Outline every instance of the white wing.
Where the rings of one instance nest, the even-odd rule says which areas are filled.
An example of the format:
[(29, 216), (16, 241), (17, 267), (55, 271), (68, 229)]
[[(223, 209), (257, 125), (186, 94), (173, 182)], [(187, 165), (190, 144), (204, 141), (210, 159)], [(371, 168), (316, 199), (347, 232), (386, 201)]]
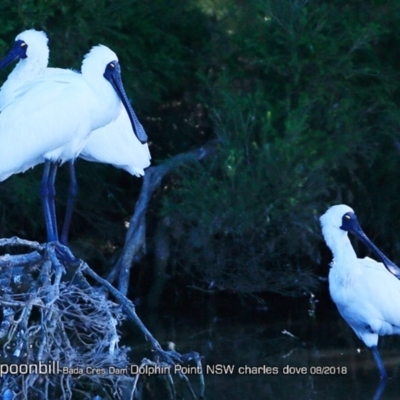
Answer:
[(88, 140), (79, 156), (88, 161), (95, 162), (106, 163), (125, 170), (133, 175), (140, 176), (144, 175), (144, 169), (149, 166), (151, 157), (147, 143), (143, 144), (140, 143), (133, 131), (132, 126), (125, 108), (122, 109), (117, 119), (108, 125), (92, 132)]

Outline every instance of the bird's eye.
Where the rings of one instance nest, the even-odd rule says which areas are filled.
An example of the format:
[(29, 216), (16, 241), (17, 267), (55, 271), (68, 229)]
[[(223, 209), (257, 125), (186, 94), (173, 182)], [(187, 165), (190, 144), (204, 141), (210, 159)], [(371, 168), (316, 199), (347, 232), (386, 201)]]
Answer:
[(27, 44), (24, 42), (22, 42), (21, 45), (21, 47), (27, 47)]
[(347, 214), (346, 214), (343, 216), (347, 219), (351, 219), (351, 217)]
[(116, 66), (112, 63), (111, 63), (108, 65), (112, 68), (113, 68)]

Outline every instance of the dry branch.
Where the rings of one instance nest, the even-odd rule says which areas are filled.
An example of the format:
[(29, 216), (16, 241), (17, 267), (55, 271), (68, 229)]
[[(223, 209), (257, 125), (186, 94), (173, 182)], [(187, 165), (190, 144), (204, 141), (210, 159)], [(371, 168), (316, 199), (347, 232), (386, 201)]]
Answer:
[(194, 160), (200, 161), (214, 152), (218, 141), (213, 140), (191, 151), (185, 152), (172, 157), (161, 165), (149, 167), (146, 171), (145, 175), (143, 179), (143, 183), (139, 198), (136, 203), (134, 212), (131, 218), (122, 253), (116, 264), (107, 279), (112, 284), (118, 276), (118, 290), (126, 296), (128, 288), (130, 271), (135, 258), (139, 258), (140, 251), (145, 250), (146, 223), (145, 218), (147, 209), (153, 193), (160, 185), (165, 176), (180, 166)]

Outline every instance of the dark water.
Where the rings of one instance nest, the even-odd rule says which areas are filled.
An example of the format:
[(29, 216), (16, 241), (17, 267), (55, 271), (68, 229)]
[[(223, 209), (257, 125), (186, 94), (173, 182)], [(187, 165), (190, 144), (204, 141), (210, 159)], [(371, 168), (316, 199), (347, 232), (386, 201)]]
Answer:
[[(385, 387), (379, 387), (380, 381), (377, 369), (371, 353), (340, 318), (335, 309), (329, 311), (329, 315), (311, 318), (306, 314), (295, 319), (287, 316), (279, 319), (279, 312), (272, 313), (267, 310), (257, 312), (242, 310), (227, 317), (207, 317), (205, 313), (182, 316), (168, 316), (147, 320), (148, 327), (162, 344), (173, 342), (179, 352), (198, 351), (204, 358), (206, 391), (205, 395), (207, 400), (220, 399), (238, 400), (249, 399), (281, 399), (285, 400), (320, 399), (400, 399), (400, 337), (381, 337), (380, 351), (390, 379)], [(197, 388), (198, 376), (190, 375), (191, 382)]]

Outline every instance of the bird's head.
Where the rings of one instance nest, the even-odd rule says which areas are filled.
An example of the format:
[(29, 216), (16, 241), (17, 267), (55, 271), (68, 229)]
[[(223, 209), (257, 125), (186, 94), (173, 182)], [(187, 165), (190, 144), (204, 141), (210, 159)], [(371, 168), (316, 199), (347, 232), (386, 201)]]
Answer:
[(38, 63), (40, 67), (45, 68), (47, 67), (49, 55), (48, 38), (44, 32), (31, 29), (18, 34), (13, 45), (6, 56), (0, 62), (0, 69), (15, 61), (28, 59), (30, 63)]
[[(91, 48), (91, 49), (84, 57), (81, 70), (84, 75), (88, 76), (92, 76), (98, 79), (98, 77), (103, 76), (106, 70), (111, 64), (115, 66), (118, 65), (119, 69), (119, 61), (116, 53), (106, 46), (102, 45), (98, 45)], [(117, 70), (120, 72), (120, 69)]]
[(347, 236), (347, 232), (351, 232), (357, 237), (370, 249), (375, 252), (389, 271), (399, 279), (400, 279), (400, 269), (381, 252), (367, 236), (363, 231), (359, 223), (356, 215), (353, 209), (346, 205), (343, 204), (330, 207), (320, 218), (324, 238), (327, 244), (333, 251), (337, 246), (341, 244), (337, 239), (341, 237)]
[(42, 31), (32, 30), (27, 30), (21, 33), (16, 37), (14, 45), (20, 58), (25, 58), (39, 60), (37, 59), (43, 60), (44, 59), (48, 60), (49, 55), (48, 40), (46, 33)]
[(341, 229), (347, 231), (346, 227), (347, 225), (343, 226), (343, 222), (347, 222), (349, 218), (353, 218), (353, 215), (356, 221), (357, 219), (353, 209), (347, 205), (342, 204), (336, 205), (330, 207), (320, 218), (321, 225), (324, 230), (324, 227), (328, 227), (332, 229)]
[(86, 79), (90, 81), (93, 79), (94, 84), (100, 81), (97, 79), (101, 76), (111, 84), (126, 110), (131, 122), (133, 130), (139, 141), (143, 144), (147, 142), (147, 136), (144, 130), (132, 108), (124, 89), (121, 76), (121, 70), (117, 55), (109, 48), (103, 45), (99, 45), (93, 47), (84, 59), (81, 70)]
[(340, 240), (347, 240), (347, 229), (343, 229), (343, 220), (348, 218), (344, 217), (346, 216), (355, 215), (352, 208), (343, 204), (330, 207), (320, 218), (320, 221), (324, 238), (327, 244), (333, 252)]

